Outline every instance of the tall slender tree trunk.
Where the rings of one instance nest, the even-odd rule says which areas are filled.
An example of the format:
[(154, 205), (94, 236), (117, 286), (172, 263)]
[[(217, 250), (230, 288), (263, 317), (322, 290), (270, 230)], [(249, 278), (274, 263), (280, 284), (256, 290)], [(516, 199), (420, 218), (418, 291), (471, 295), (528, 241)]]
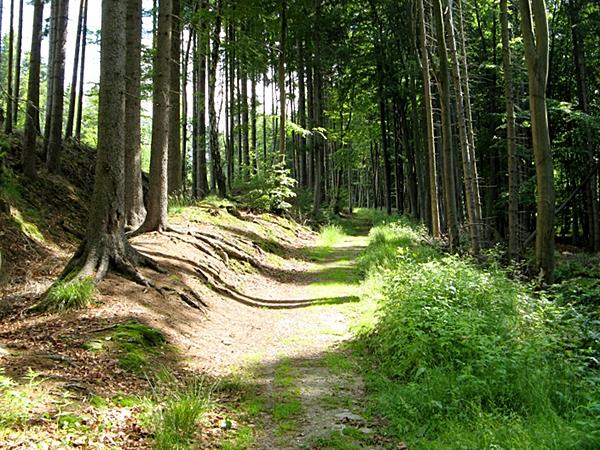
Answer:
[[(199, 60), (199, 67), (197, 84), (196, 89), (197, 93), (198, 111), (197, 122), (198, 132), (196, 153), (197, 163), (197, 171), (196, 175), (197, 187), (197, 196), (202, 199), (208, 195), (209, 190), (206, 155), (206, 74), (206, 66), (208, 42), (208, 28), (204, 20), (202, 20), (198, 34), (198, 45), (196, 58)], [(201, 8), (204, 12), (208, 7), (207, 0), (201, 1)]]
[(142, 39), (142, 0), (127, 0), (126, 41), (126, 77), (125, 132), (126, 137), (124, 166), (125, 174), (125, 202), (126, 226), (131, 229), (136, 229), (143, 223), (146, 213), (143, 195), (141, 164), (141, 63)]
[(170, 123), (170, 94), (171, 56), (172, 20), (173, 4), (171, 0), (160, 0), (158, 14), (157, 45), (154, 60), (153, 89), (153, 113), (149, 188), (148, 197), (147, 214), (143, 224), (136, 232), (160, 231), (167, 228), (168, 192), (168, 150)]
[[(302, 40), (298, 38), (298, 87), (299, 91), (298, 108), (299, 124), (301, 128), (306, 129), (307, 127), (306, 110), (306, 96), (305, 73), (305, 57), (304, 44)], [(308, 186), (306, 144), (306, 138), (303, 133), (299, 138), (300, 166), (300, 174), (299, 178), (300, 184), (304, 188)]]
[(14, 58), (14, 0), (10, 0), (9, 36), (8, 37), (8, 63), (7, 86), (6, 112), (5, 127), (5, 134), (12, 134), (13, 130), (13, 80)]
[(39, 132), (39, 108), (40, 86), (41, 46), (43, 31), (43, 18), (44, 0), (35, 0), (33, 18), (32, 36), (29, 67), (28, 96), (26, 112), (23, 149), (22, 161), (24, 174), (30, 178), (36, 178), (36, 143)]
[(533, 148), (536, 171), (536, 181), (537, 189), (536, 196), (537, 206), (536, 229), (536, 264), (544, 281), (549, 284), (553, 282), (554, 276), (555, 257), (554, 253), (555, 245), (554, 227), (555, 213), (555, 200), (553, 162), (549, 132), (546, 99), (546, 91), (548, 76), (549, 54), (549, 35), (545, 0), (520, 0), (521, 24), (528, 72), (529, 100), (530, 104)]
[(419, 19), (419, 26), (421, 66), (423, 82), (423, 87), (424, 95), (423, 100), (425, 108), (426, 142), (427, 156), (429, 164), (429, 184), (431, 220), (431, 230), (434, 237), (438, 238), (441, 236), (437, 178), (437, 162), (435, 147), (432, 97), (430, 79), (430, 69), (428, 49), (428, 37), (426, 31), (426, 19), (423, 0), (417, 0), (418, 13)]
[(240, 161), (243, 167), (242, 174), (243, 172), (243, 178), (247, 180), (251, 174), (250, 161), (249, 126), (248, 88), (248, 81), (247, 70), (245, 66), (245, 60), (240, 63), (242, 71), (240, 76), (241, 90), (241, 116), (242, 138), (242, 145), (243, 161)]
[(208, 75), (208, 94), (210, 134), (210, 149), (216, 185), (220, 196), (225, 198), (226, 192), (226, 180), (222, 169), (219, 145), (219, 132), (217, 124), (216, 99), (216, 91), (217, 71), (219, 59), (219, 52), (220, 44), (222, 0), (217, 0), (216, 16), (213, 33), (211, 54)]
[(286, 152), (286, 93), (285, 80), (286, 70), (285, 72), (286, 54), (287, 26), (287, 0), (281, 0), (281, 15), (280, 19), (281, 25), (280, 35), (279, 39), (280, 43), (278, 59), (279, 92), (280, 100), (279, 142), (278, 150), (281, 162), (285, 164)]
[(81, 45), (81, 57), (79, 79), (80, 79), (78, 96), (77, 101), (78, 102), (77, 109), (77, 114), (75, 124), (75, 138), (79, 141), (81, 141), (81, 135), (83, 116), (83, 103), (85, 79), (85, 67), (87, 43), (87, 25), (89, 6), (89, 0), (85, 0), (85, 5), (82, 24)]
[(459, 138), (461, 150), (463, 167), (463, 175), (465, 190), (466, 206), (469, 223), (469, 232), (471, 240), (471, 250), (473, 254), (478, 254), (481, 247), (481, 229), (480, 218), (477, 213), (482, 209), (475, 204), (479, 197), (474, 191), (479, 188), (475, 182), (476, 163), (472, 158), (473, 152), (470, 147), (471, 143), (467, 136), (467, 121), (465, 109), (465, 98), (463, 92), (463, 83), (455, 37), (452, 0), (444, 0), (444, 7), (446, 11), (445, 20), (448, 38), (448, 48), (452, 63), (452, 72), (454, 83), (454, 87), (456, 110), (456, 115), (458, 120)]
[(13, 109), (12, 114), (13, 122), (13, 126), (16, 127), (18, 123), (18, 116), (20, 97), (21, 73), (22, 40), (23, 36), (23, 22), (24, 4), (24, 0), (20, 0), (19, 5), (19, 13), (17, 37), (15, 71), (13, 95), (13, 101), (12, 105)]
[(52, 114), (52, 104), (55, 79), (55, 65), (54, 63), (56, 51), (57, 28), (59, 12), (60, 0), (51, 0), (49, 40), (49, 51), (47, 69), (48, 70), (47, 79), (46, 106), (44, 132), (44, 153), (47, 159), (50, 137), (50, 133)]
[(251, 141), (250, 150), (252, 171), (257, 174), (258, 170), (257, 143), (257, 94), (256, 87), (257, 89), (256, 75), (253, 74), (251, 77), (251, 96), (250, 115), (251, 137)]
[(182, 175), (181, 171), (182, 163), (181, 140), (181, 34), (182, 30), (181, 21), (181, 0), (172, 0), (173, 3), (171, 43), (171, 58), (170, 65), (171, 69), (170, 80), (170, 103), (169, 126), (168, 153), (168, 191), (169, 195), (175, 194), (180, 192), (182, 187)]
[(50, 130), (47, 159), (48, 170), (52, 173), (58, 173), (60, 170), (62, 150), (62, 136), (63, 122), (64, 100), (64, 88), (65, 66), (69, 0), (60, 0), (58, 11), (56, 41), (53, 64), (54, 65), (53, 74), (54, 80), (52, 84), (53, 90), (47, 95), (52, 95)]
[[(568, 6), (572, 37), (575, 75), (577, 86), (578, 101), (580, 110), (587, 114), (590, 113), (588, 80), (585, 53), (584, 37), (581, 28), (580, 10), (582, 9), (581, 0), (568, 0)], [(600, 221), (599, 202), (597, 189), (598, 183), (598, 174), (596, 171), (585, 185), (586, 207), (587, 219), (589, 223), (589, 248), (595, 252), (600, 250)], [(586, 144), (588, 164), (592, 167), (596, 164), (596, 158), (591, 127), (586, 123), (584, 126), (584, 133)]]
[[(322, 107), (322, 78), (320, 57), (322, 41), (321, 40), (321, 14), (322, 0), (315, 0), (315, 8), (316, 20), (314, 33), (314, 55), (312, 65), (314, 76), (314, 80), (312, 84), (313, 90), (313, 118), (314, 128), (318, 128), (322, 127)], [(313, 136), (314, 168), (314, 184), (313, 215), (318, 216), (324, 198), (323, 175), (323, 149), (324, 151), (323, 138), (317, 133)]]
[(454, 252), (458, 248), (459, 242), (457, 205), (456, 201), (455, 170), (453, 139), (451, 126), (450, 83), (450, 77), (448, 63), (448, 55), (441, 0), (433, 0), (434, 15), (436, 24), (436, 34), (438, 43), (439, 61), (439, 83), (442, 126), (443, 162), (443, 175), (446, 221), (448, 229), (449, 243), (450, 252)]
[(508, 255), (509, 259), (515, 258), (519, 251), (519, 196), (518, 173), (518, 161), (516, 153), (516, 127), (513, 78), (513, 71), (511, 57), (509, 20), (508, 9), (508, 0), (500, 0), (501, 16), (502, 42), (503, 49), (502, 56), (504, 76), (504, 89), (506, 105), (506, 120), (507, 126), (506, 131), (508, 162)]
[(73, 132), (75, 116), (76, 100), (78, 80), (79, 62), (80, 54), (81, 38), (83, 30), (83, 25), (85, 9), (85, 4), (86, 0), (80, 0), (80, 4), (76, 40), (73, 69), (70, 90), (70, 97), (67, 122), (65, 134), (65, 138), (69, 138), (73, 136)]

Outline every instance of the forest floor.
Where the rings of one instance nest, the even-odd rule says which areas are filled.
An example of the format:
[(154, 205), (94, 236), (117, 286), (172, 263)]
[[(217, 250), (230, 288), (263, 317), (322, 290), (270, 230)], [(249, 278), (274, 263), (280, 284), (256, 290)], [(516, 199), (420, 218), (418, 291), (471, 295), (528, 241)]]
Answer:
[[(14, 192), (6, 214), (1, 214), (3, 254), (7, 256), (0, 291), (0, 447), (5, 448), (134, 448), (321, 449), (389, 448), (391, 444), (383, 433), (380, 421), (369, 412), (358, 361), (346, 344), (353, 335), (352, 328), (372, 305), (361, 302), (361, 278), (355, 260), (366, 246), (370, 223), (364, 217), (343, 222), (347, 232), (315, 233), (307, 227), (277, 216), (237, 212), (231, 204), (210, 201), (200, 205), (173, 207), (169, 213), (176, 232), (147, 234), (134, 239), (134, 246), (160, 263), (167, 273), (142, 272), (154, 285), (147, 289), (112, 274), (96, 290), (92, 307), (76, 311), (36, 313), (30, 309), (55, 279), (74, 250), (83, 225), (84, 212), (61, 219), (62, 197), (70, 196), (73, 212), (86, 198), (61, 180), (49, 178)], [(190, 394), (202, 400), (200, 426), (194, 426), (188, 437), (176, 426), (175, 436), (164, 437), (171, 413), (188, 408)], [(57, 200), (43, 198), (46, 190)]]

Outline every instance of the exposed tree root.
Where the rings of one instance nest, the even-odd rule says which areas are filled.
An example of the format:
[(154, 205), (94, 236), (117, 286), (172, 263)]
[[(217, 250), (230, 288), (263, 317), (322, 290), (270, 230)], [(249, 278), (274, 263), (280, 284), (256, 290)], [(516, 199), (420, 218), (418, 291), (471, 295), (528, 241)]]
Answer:
[(256, 307), (260, 307), (272, 309), (288, 309), (303, 308), (318, 303), (318, 299), (282, 300), (259, 299), (253, 298), (240, 292), (222, 279), (219, 274), (206, 267), (199, 266), (194, 269), (201, 280), (217, 293), (232, 299), (247, 306)]
[(157, 262), (139, 252), (122, 236), (105, 235), (91, 242), (87, 240), (83, 241), (77, 251), (60, 276), (58, 280), (73, 281), (91, 278), (97, 283), (103, 279), (111, 268), (117, 272), (137, 283), (147, 287), (151, 284), (138, 272), (137, 267), (147, 267), (161, 273), (165, 273)]
[(178, 297), (182, 302), (191, 307), (198, 310), (203, 310), (204, 308), (208, 308), (208, 306), (194, 290), (188, 289), (182, 291), (171, 287), (160, 287), (156, 289), (159, 293), (165, 297), (170, 295), (174, 295)]

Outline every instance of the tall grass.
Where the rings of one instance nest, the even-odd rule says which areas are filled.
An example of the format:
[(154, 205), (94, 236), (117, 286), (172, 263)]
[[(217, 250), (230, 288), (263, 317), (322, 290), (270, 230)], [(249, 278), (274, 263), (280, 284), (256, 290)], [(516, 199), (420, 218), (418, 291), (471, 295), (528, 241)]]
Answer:
[(158, 450), (185, 450), (193, 447), (195, 437), (199, 430), (199, 425), (203, 414), (209, 409), (211, 389), (203, 380), (194, 379), (182, 384), (173, 379), (165, 384), (167, 391), (162, 388), (159, 396), (162, 400), (161, 406), (155, 414), (153, 419), (154, 427), (154, 448)]
[(586, 364), (585, 354), (569, 337), (577, 334), (571, 323), (563, 321), (565, 310), (520, 283), (511, 280), (500, 268), (480, 268), (473, 262), (442, 254), (428, 244), (424, 232), (402, 222), (378, 226), (371, 231), (369, 247), (359, 264), (368, 277), (378, 277), (381, 297), (375, 325), (359, 338), (373, 367), (367, 374), (368, 385), (377, 400), (379, 410), (388, 417), (394, 434), (415, 448), (600, 448), (600, 396), (598, 392), (598, 372)]

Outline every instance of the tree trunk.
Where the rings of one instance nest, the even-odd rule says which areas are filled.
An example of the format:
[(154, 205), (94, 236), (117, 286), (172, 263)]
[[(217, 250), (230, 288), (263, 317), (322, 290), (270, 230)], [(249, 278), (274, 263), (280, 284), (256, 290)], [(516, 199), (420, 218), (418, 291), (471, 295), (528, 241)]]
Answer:
[(536, 230), (536, 264), (544, 281), (549, 284), (553, 282), (555, 261), (554, 250), (555, 246), (554, 237), (555, 202), (553, 164), (549, 132), (546, 99), (546, 92), (548, 72), (548, 46), (549, 36), (545, 0), (520, 0), (521, 22), (529, 80), (528, 81), (534, 158), (535, 162), (537, 191), (536, 195), (537, 207)]
[(258, 171), (257, 143), (257, 94), (256, 87), (257, 89), (256, 76), (252, 74), (251, 81), (251, 108), (250, 112), (251, 138), (251, 145), (250, 150), (252, 171), (257, 174)]
[[(589, 94), (585, 53), (584, 37), (581, 28), (580, 12), (581, 4), (576, 0), (569, 0), (568, 6), (572, 36), (575, 75), (577, 86), (579, 109), (588, 115), (590, 113)], [(600, 236), (599, 203), (597, 189), (598, 176), (596, 172), (585, 186), (586, 204), (586, 212), (589, 224), (589, 247), (592, 251), (596, 252), (600, 250)], [(586, 122), (584, 132), (587, 150), (587, 161), (591, 168), (595, 163), (595, 152), (593, 142), (593, 134), (590, 126)]]
[(52, 173), (56, 173), (60, 172), (61, 157), (62, 151), (62, 135), (64, 103), (64, 88), (65, 66), (66, 48), (68, 17), (68, 12), (69, 0), (60, 0), (59, 4), (57, 21), (56, 44), (54, 52), (53, 87), (52, 92), (47, 95), (52, 95), (50, 130), (48, 148), (47, 162), (48, 170)]
[(43, 33), (43, 18), (44, 0), (35, 0), (34, 8), (31, 46), (29, 68), (28, 97), (25, 124), (23, 150), (22, 160), (24, 174), (30, 178), (36, 178), (36, 143), (39, 130), (37, 126), (39, 122), (40, 73), (41, 61), (41, 45)]
[(278, 149), (281, 162), (285, 164), (286, 152), (286, 106), (285, 69), (286, 54), (287, 20), (286, 16), (287, 12), (287, 0), (282, 0), (281, 5), (281, 25), (279, 42), (280, 41), (278, 60), (278, 66), (280, 106), (279, 137), (279, 144)]
[(445, 16), (449, 47), (448, 48), (452, 61), (452, 72), (454, 83), (456, 114), (458, 120), (459, 136), (462, 158), (467, 213), (469, 222), (469, 232), (471, 240), (471, 250), (473, 254), (478, 255), (481, 247), (481, 219), (478, 213), (482, 208), (476, 204), (479, 197), (476, 193), (478, 187), (474, 177), (477, 172), (475, 167), (477, 162), (471, 157), (475, 154), (471, 147), (471, 143), (467, 136), (467, 121), (465, 109), (465, 98), (463, 92), (463, 82), (457, 50), (454, 28), (453, 9), (452, 0), (444, 0), (444, 7), (447, 12)]
[(53, 97), (52, 93), (54, 89), (55, 77), (55, 65), (54, 63), (56, 51), (57, 29), (60, 0), (51, 0), (49, 40), (49, 51), (47, 69), (48, 73), (47, 78), (46, 105), (44, 132), (44, 153), (47, 159), (50, 137), (50, 133), (52, 114), (52, 103)]
[(171, 41), (170, 80), (170, 103), (169, 126), (168, 151), (168, 191), (169, 195), (177, 194), (181, 191), (182, 185), (182, 177), (181, 168), (182, 164), (181, 141), (181, 32), (182, 28), (181, 23), (181, 0), (172, 0), (173, 4)]
[(219, 132), (217, 124), (216, 100), (215, 97), (216, 92), (217, 71), (219, 59), (220, 38), (221, 26), (221, 16), (222, 0), (217, 0), (217, 8), (212, 41), (212, 46), (208, 78), (208, 87), (209, 91), (208, 95), (209, 113), (210, 139), (210, 149), (216, 185), (220, 196), (225, 198), (226, 192), (226, 180), (222, 169), (219, 145)]
[(450, 251), (453, 252), (457, 250), (459, 243), (457, 205), (456, 201), (455, 170), (453, 140), (451, 125), (450, 84), (450, 78), (448, 64), (448, 56), (441, 0), (434, 0), (433, 2), (436, 27), (436, 33), (438, 44), (439, 60), (439, 79), (440, 103), (442, 123), (443, 166), (443, 177), (446, 219), (448, 230)]
[(74, 257), (67, 265), (62, 276), (75, 280), (92, 278), (98, 283), (111, 267), (141, 283), (147, 284), (134, 266), (141, 264), (157, 267), (150, 260), (139, 253), (128, 243), (124, 233), (125, 212), (124, 207), (124, 183), (125, 101), (126, 79), (125, 73), (126, 59), (126, 3), (121, 0), (103, 0), (102, 9), (102, 40), (101, 44), (100, 107), (98, 118), (98, 143), (95, 181), (86, 236)]
[[(208, 195), (209, 190), (206, 155), (206, 65), (208, 42), (208, 28), (204, 20), (202, 20), (198, 34), (198, 45), (196, 58), (199, 60), (199, 68), (197, 84), (196, 88), (197, 92), (198, 111), (197, 122), (198, 131), (197, 142), (197, 147), (195, 150), (197, 161), (197, 171), (196, 175), (197, 187), (197, 196), (202, 199)], [(200, 4), (204, 12), (208, 7), (208, 2), (205, 0)]]
[(249, 125), (248, 91), (248, 81), (247, 70), (245, 66), (246, 62), (242, 61), (240, 64), (241, 68), (240, 78), (241, 88), (241, 116), (242, 138), (242, 145), (243, 161), (239, 161), (243, 168), (242, 172), (244, 181), (250, 177), (251, 172), (250, 163)]
[[(8, 44), (9, 47), (8, 52), (7, 96), (6, 103), (5, 134), (12, 134), (13, 130), (13, 80), (14, 58), (14, 0), (10, 0), (10, 5), (9, 29)], [(0, 39), (2, 39), (1, 35)]]
[(77, 33), (73, 69), (70, 90), (70, 97), (67, 122), (65, 136), (66, 139), (73, 136), (73, 132), (75, 115), (76, 99), (78, 78), (81, 38), (83, 30), (83, 19), (85, 11), (85, 4), (86, 0), (80, 0), (80, 6), (78, 20)]
[(24, 0), (20, 0), (19, 5), (19, 13), (18, 26), (16, 52), (15, 73), (13, 95), (13, 103), (12, 105), (13, 109), (12, 113), (13, 121), (13, 126), (16, 127), (18, 123), (18, 116), (20, 97), (21, 71), (22, 40), (23, 34), (23, 22)]
[(81, 136), (83, 112), (84, 83), (87, 42), (87, 27), (89, 0), (85, 0), (85, 6), (82, 25), (81, 46), (81, 58), (79, 80), (80, 78), (77, 110), (77, 114), (75, 128), (75, 138), (79, 141), (81, 141)]
[(159, 0), (158, 25), (154, 63), (153, 86), (153, 112), (149, 190), (148, 195), (147, 215), (144, 222), (136, 233), (155, 231), (160, 231), (167, 228), (168, 190), (168, 148), (170, 124), (170, 80), (171, 70), (172, 4), (172, 0)]
[(508, 10), (508, 0), (500, 0), (501, 16), (502, 40), (503, 51), (502, 55), (504, 76), (504, 88), (506, 105), (507, 123), (506, 137), (507, 141), (508, 168), (508, 257), (512, 260), (518, 254), (519, 248), (519, 196), (518, 173), (518, 161), (516, 153), (516, 127), (514, 97), (513, 76), (513, 71), (511, 58), (509, 21)]
[[(299, 39), (298, 42), (298, 87), (299, 91), (298, 108), (299, 124), (302, 129), (307, 129), (306, 108), (306, 96), (305, 73), (305, 58), (304, 45), (303, 41)], [(301, 186), (305, 188), (308, 187), (307, 172), (306, 138), (303, 134), (302, 134), (299, 139), (300, 165), (300, 170), (299, 181)]]
[(141, 63), (142, 37), (142, 0), (127, 0), (126, 51), (126, 78), (125, 133), (126, 138), (125, 145), (125, 202), (126, 226), (131, 229), (137, 229), (144, 220), (146, 212), (144, 203), (142, 183), (141, 160)]
[(437, 172), (436, 153), (435, 148), (432, 97), (430, 79), (430, 69), (428, 49), (428, 37), (426, 31), (426, 18), (423, 4), (423, 0), (417, 0), (419, 20), (419, 26), (422, 76), (423, 80), (425, 115), (427, 155), (429, 163), (429, 186), (431, 205), (430, 204), (431, 216), (431, 228), (432, 234), (435, 238), (439, 238), (441, 234), (440, 225), (440, 218), (438, 198)]

